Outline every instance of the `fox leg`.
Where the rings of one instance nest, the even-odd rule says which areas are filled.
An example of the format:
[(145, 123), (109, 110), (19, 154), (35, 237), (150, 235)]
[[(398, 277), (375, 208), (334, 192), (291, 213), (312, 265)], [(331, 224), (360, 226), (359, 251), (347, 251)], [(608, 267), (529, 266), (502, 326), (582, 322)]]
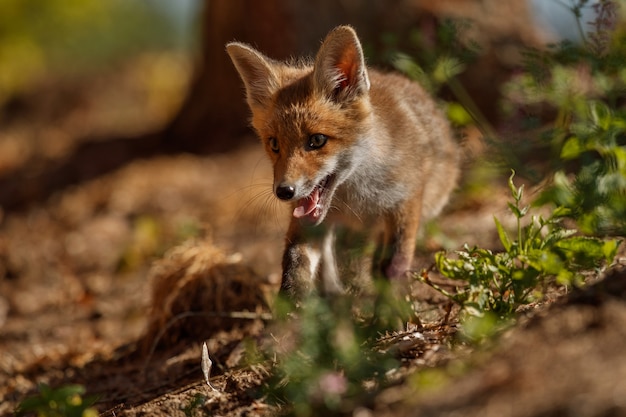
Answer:
[(282, 262), (282, 279), (280, 293), (284, 295), (291, 300), (301, 300), (304, 296), (312, 291), (314, 287), (314, 281), (321, 257), (321, 252), (319, 247), (308, 240), (305, 232), (296, 219), (292, 219), (286, 238), (286, 244)]
[(411, 267), (414, 255), (416, 238), (418, 232), (421, 213), (421, 194), (418, 198), (408, 201), (397, 211), (389, 214), (386, 219), (387, 231), (388, 235), (387, 242), (388, 247), (385, 253), (385, 257), (382, 264), (384, 274), (387, 278), (392, 280), (402, 278)]
[(341, 291), (334, 254), (334, 227), (326, 227), (322, 225), (314, 227), (306, 225), (294, 217), (290, 224), (286, 239), (286, 245), (282, 260), (283, 272), (280, 292), (292, 300), (300, 300), (314, 290), (317, 277), (321, 275), (323, 279), (323, 290), (328, 293), (335, 293)]

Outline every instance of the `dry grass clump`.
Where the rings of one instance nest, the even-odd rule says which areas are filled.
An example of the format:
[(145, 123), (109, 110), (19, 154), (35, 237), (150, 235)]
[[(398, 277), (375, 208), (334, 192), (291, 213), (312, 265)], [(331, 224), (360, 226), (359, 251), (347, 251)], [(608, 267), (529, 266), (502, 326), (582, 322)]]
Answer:
[(236, 254), (229, 255), (209, 241), (210, 240), (191, 240), (169, 251), (162, 260), (155, 263), (150, 274), (152, 282), (152, 298), (147, 329), (142, 341), (143, 349), (153, 349), (157, 347), (170, 347), (185, 339), (202, 340), (221, 330), (227, 330), (250, 323), (250, 319), (262, 318), (267, 305), (264, 295), (267, 281), (254, 272), (250, 267), (240, 263), (240, 255)]

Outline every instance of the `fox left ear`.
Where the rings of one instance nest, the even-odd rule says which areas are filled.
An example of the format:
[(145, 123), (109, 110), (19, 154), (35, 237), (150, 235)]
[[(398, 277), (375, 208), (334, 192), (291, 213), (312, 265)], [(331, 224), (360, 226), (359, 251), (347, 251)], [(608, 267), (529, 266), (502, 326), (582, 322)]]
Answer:
[(263, 106), (269, 99), (274, 91), (278, 89), (278, 77), (275, 70), (275, 62), (248, 45), (236, 42), (230, 42), (226, 47), (228, 53), (243, 81), (245, 86), (248, 104), (252, 109), (258, 106)]
[(315, 86), (328, 96), (336, 100), (353, 99), (365, 94), (370, 89), (370, 83), (361, 45), (356, 33), (351, 26), (339, 26), (330, 32), (325, 39), (316, 57), (313, 74)]

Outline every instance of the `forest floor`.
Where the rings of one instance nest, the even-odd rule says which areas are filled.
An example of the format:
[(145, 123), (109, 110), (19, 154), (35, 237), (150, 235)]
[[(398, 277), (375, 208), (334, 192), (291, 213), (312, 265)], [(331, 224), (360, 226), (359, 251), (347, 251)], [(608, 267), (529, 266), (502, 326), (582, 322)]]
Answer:
[[(42, 383), (55, 387), (79, 383), (99, 399), (95, 406), (102, 416), (167, 416), (200, 415), (235, 416), (275, 415), (277, 411), (259, 394), (268, 374), (268, 368), (246, 365), (245, 345), (270, 341), (273, 333), (267, 319), (268, 305), (278, 289), (283, 236), (290, 213), (270, 196), (270, 168), (259, 146), (246, 146), (227, 154), (201, 156), (185, 154), (156, 156), (137, 160), (91, 180), (56, 190), (51, 196), (16, 210), (0, 210), (0, 416), (13, 415), (16, 406)], [(415, 282), (413, 296), (423, 308), (421, 327), (407, 330), (405, 336), (420, 334), (418, 342), (405, 351), (394, 382), (378, 391), (367, 407), (353, 411), (357, 416), (626, 416), (626, 273), (623, 248), (617, 265), (591, 276), (586, 288), (560, 293), (521, 312), (515, 325), (490, 344), (478, 347), (458, 342), (455, 317), (446, 316), (447, 302), (435, 292)], [(116, 78), (92, 84), (70, 101), (55, 86), (42, 91), (35, 104), (4, 120), (0, 145), (0, 178), (7, 179), (19, 168), (39, 175), (48, 161), (61, 161), (86, 137), (101, 137), (155, 130), (165, 118), (145, 112), (114, 111), (122, 94), (129, 108), (143, 108), (145, 97), (123, 91), (113, 98), (109, 86)], [(435, 250), (460, 248), (464, 243), (498, 249), (494, 214), (506, 224), (508, 193), (505, 177), (486, 181), (477, 192), (460, 191), (420, 244), (415, 269), (431, 267)], [(448, 377), (427, 388), (415, 388), (410, 375), (433, 369), (442, 369)], [(201, 368), (202, 344), (206, 342), (213, 362), (212, 384), (218, 391), (208, 390)], [(245, 317), (215, 318), (208, 313), (249, 312)]]

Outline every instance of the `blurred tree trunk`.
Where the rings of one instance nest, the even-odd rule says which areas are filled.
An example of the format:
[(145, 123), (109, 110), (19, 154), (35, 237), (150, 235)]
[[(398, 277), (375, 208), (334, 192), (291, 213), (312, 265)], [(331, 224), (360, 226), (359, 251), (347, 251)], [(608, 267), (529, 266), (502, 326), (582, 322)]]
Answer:
[(240, 80), (225, 51), (225, 43), (234, 40), (253, 42), (269, 54), (278, 57), (284, 57), (292, 46), (290, 42), (290, 28), (286, 14), (286, 1), (230, 0), (206, 1), (202, 16), (202, 41), (201, 60), (197, 64), (196, 74), (187, 97), (180, 111), (166, 131), (165, 142), (166, 147), (172, 150), (181, 150), (193, 152), (224, 151), (235, 147), (245, 138), (247, 114)]

